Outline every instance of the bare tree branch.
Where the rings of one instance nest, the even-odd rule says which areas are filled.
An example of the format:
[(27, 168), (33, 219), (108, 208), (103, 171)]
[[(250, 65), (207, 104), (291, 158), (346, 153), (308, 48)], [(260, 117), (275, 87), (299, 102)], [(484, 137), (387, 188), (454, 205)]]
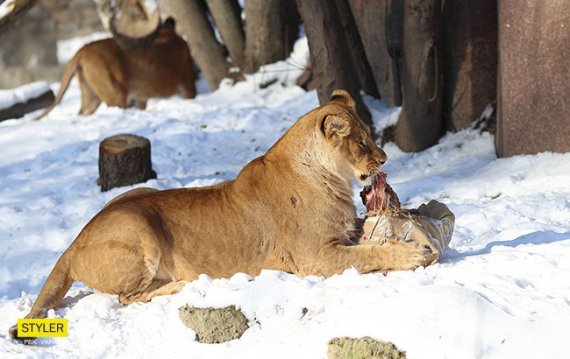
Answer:
[(5, 32), (7, 28), (25, 15), (31, 8), (35, 6), (38, 0), (8, 0), (0, 5), (0, 36)]

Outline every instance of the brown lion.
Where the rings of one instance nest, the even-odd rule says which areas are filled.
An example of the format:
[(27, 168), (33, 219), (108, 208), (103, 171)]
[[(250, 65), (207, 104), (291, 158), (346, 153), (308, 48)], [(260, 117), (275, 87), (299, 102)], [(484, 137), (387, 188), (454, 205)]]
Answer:
[(188, 46), (184, 40), (175, 32), (174, 20), (170, 18), (159, 27), (156, 37), (149, 45), (142, 47), (123, 48), (112, 38), (96, 41), (88, 44), (80, 49), (67, 65), (63, 75), (60, 88), (53, 104), (35, 119), (38, 120), (42, 118), (60, 103), (74, 75), (77, 74), (82, 96), (79, 114), (86, 115), (93, 114), (103, 101), (109, 106), (146, 108), (146, 101), (150, 98), (162, 98), (174, 95), (178, 90), (183, 98), (192, 98), (196, 96), (195, 83), (195, 76)]
[(189, 281), (196, 280), (201, 272), (216, 278), (227, 278), (238, 272), (256, 275), (263, 269), (279, 270), (300, 275), (332, 275), (353, 267), (363, 273), (413, 269), (427, 263), (430, 254), (415, 242), (396, 241), (360, 243), (351, 181), (353, 177), (363, 181), (377, 174), (388, 156), (372, 140), (369, 129), (356, 114), (353, 99), (344, 90), (336, 90), (328, 103), (310, 112), (297, 121), (267, 153), (246, 165), (234, 180), (210, 187), (177, 189), (160, 191), (148, 188), (134, 189), (112, 200), (85, 227), (55, 265), (27, 318), (44, 318), (47, 310), (57, 307), (73, 282), (77, 280), (101, 292), (117, 294), (120, 302), (126, 304), (138, 301), (148, 301), (155, 296), (176, 293)]

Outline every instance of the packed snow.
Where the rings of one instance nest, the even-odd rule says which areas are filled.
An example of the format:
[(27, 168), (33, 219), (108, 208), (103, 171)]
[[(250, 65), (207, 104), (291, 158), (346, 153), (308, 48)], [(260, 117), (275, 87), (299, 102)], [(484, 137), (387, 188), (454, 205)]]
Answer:
[(104, 32), (95, 32), (84, 36), (61, 40), (57, 40), (57, 58), (59, 63), (66, 64), (77, 52), (82, 47), (87, 44), (91, 42), (111, 37), (108, 33)]
[[(111, 198), (133, 187), (149, 186), (161, 189), (209, 185), (233, 178), (247, 162), (264, 153), (301, 115), (318, 106), (317, 95), (293, 85), (306, 59), (306, 43), (298, 43), (295, 60), (277, 63), (235, 85), (225, 81), (214, 93), (203, 92), (191, 101), (178, 98), (150, 101), (147, 111), (101, 107), (93, 116), (78, 117), (80, 94), (74, 82), (61, 105), (42, 121), (31, 121), (32, 116), (0, 123), (0, 145), (4, 154), (0, 159), (0, 351), (11, 358), (40, 357), (120, 357), (261, 358), (326, 358), (327, 341), (336, 336), (368, 336), (391, 341), (413, 358), (570, 358), (566, 335), (570, 330), (570, 154), (544, 154), (497, 159), (491, 134), (472, 129), (444, 136), (436, 146), (417, 154), (402, 153), (393, 143), (386, 144), (388, 180), (406, 207), (415, 207), (434, 198), (447, 204), (456, 216), (456, 229), (450, 245), (440, 263), (416, 270), (381, 274), (359, 274), (354, 268), (329, 278), (315, 276), (301, 277), (278, 271), (263, 271), (257, 278), (239, 273), (228, 279), (213, 279), (204, 275), (186, 286), (179, 294), (154, 298), (151, 302), (121, 306), (114, 295), (96, 293), (78, 282), (69, 290), (64, 308), (49, 312), (49, 316), (69, 319), (69, 338), (43, 339), (33, 346), (20, 345), (7, 338), (7, 329), (28, 312), (52, 266), (85, 224)], [(159, 177), (144, 184), (101, 192), (96, 184), (99, 141), (119, 133), (133, 133), (151, 139), (152, 160)], [(194, 333), (178, 319), (178, 308), (187, 303), (196, 306), (238, 306), (250, 320), (251, 326), (241, 339), (214, 345), (197, 343)], [(366, 98), (378, 130), (397, 120), (398, 109), (389, 108), (382, 101)], [(361, 185), (354, 182), (355, 202), (363, 210), (358, 197)]]
[(25, 102), (31, 99), (36, 98), (49, 91), (50, 89), (49, 84), (45, 82), (39, 81), (40, 82), (35, 82), (18, 87), (14, 89), (0, 89), (0, 109), (6, 109), (11, 107), (16, 104)]

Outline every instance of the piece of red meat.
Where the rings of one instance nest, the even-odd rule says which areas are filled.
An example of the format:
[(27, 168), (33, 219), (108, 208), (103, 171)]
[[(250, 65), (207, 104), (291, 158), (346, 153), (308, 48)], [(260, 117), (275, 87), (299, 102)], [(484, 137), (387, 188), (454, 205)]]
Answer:
[(368, 212), (375, 213), (382, 212), (391, 209), (400, 209), (400, 204), (398, 196), (387, 182), (386, 180), (387, 174), (380, 171), (373, 180), (371, 185), (367, 185), (360, 193), (361, 198)]

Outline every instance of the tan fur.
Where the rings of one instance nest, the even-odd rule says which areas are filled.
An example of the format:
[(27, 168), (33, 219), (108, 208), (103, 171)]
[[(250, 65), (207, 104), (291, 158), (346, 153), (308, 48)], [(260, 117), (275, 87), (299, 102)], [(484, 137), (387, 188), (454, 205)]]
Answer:
[(210, 187), (167, 190), (137, 189), (117, 197), (90, 221), (55, 266), (28, 316), (33, 318), (44, 317), (47, 310), (57, 306), (73, 281), (78, 280), (99, 291), (118, 294), (120, 303), (150, 300), (153, 296), (174, 293), (203, 273), (213, 277), (229, 277), (238, 272), (256, 275), (263, 269), (274, 269), (302, 275), (332, 275), (353, 267), (362, 272), (368, 272), (412, 269), (425, 264), (428, 254), (414, 242), (393, 241), (385, 244), (357, 244), (358, 233), (351, 181), (354, 176), (361, 179), (377, 173), (387, 156), (372, 140), (368, 127), (357, 117), (352, 100), (346, 91), (336, 90), (330, 102), (306, 114), (264, 155), (247, 164), (234, 180)]
[(123, 49), (112, 39), (106, 39), (93, 42), (86, 45), (77, 52), (67, 65), (63, 75), (59, 91), (53, 104), (35, 119), (39, 120), (60, 103), (74, 75), (77, 74), (82, 97), (80, 115), (89, 115), (96, 111), (102, 101), (109, 106), (117, 106), (123, 108), (134, 106), (144, 110), (148, 98), (162, 98), (172, 96), (179, 90), (183, 98), (192, 98), (196, 96), (195, 83), (195, 76), (188, 46), (184, 40), (171, 28), (162, 26), (159, 31), (158, 35), (148, 47)]

